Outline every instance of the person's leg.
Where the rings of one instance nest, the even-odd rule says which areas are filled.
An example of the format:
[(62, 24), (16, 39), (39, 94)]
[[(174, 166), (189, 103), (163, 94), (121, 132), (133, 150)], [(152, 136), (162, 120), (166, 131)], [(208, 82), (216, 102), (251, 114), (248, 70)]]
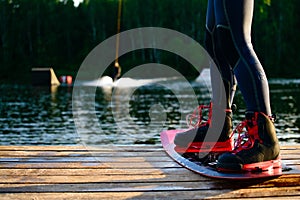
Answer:
[[(232, 114), (230, 110), (235, 90), (235, 79), (231, 69), (224, 57), (221, 50), (216, 46), (217, 42), (216, 22), (215, 17), (216, 13), (215, 5), (215, 0), (208, 0), (206, 19), (205, 47), (214, 62), (217, 66), (212, 63), (210, 67), (211, 69), (212, 97), (212, 105), (209, 109), (209, 112), (211, 112), (211, 119), (209, 119), (209, 123), (204, 123), (202, 126), (177, 134), (175, 138), (174, 143), (179, 146), (187, 146), (190, 142), (217, 141), (227, 141), (229, 137), (232, 132), (232, 121), (231, 123)], [(225, 126), (219, 126), (223, 124)]]
[[(220, 45), (227, 59), (232, 65), (241, 91), (247, 107), (246, 118), (242, 124), (247, 130), (247, 134), (248, 142), (240, 141), (237, 145), (232, 153), (226, 153), (221, 155), (218, 159), (217, 168), (225, 170), (241, 170), (245, 164), (277, 159), (280, 150), (273, 122), (270, 116), (271, 114), (268, 83), (263, 69), (253, 49), (251, 42), (251, 25), (252, 21), (254, 0), (241, 0), (237, 1), (227, 0), (222, 0), (223, 5), (220, 5), (223, 7), (226, 19), (228, 23), (223, 29), (219, 29), (219, 37), (224, 39), (220, 41)], [(227, 50), (233, 48), (236, 53)], [(230, 41), (227, 37), (228, 37), (232, 40)]]
[[(197, 122), (197, 127), (194, 128), (187, 131), (183, 132), (177, 134), (174, 140), (174, 142), (177, 146), (186, 147), (192, 142), (204, 141), (205, 138), (210, 124), (208, 122), (204, 123), (201, 123), (201, 127), (199, 122)], [(214, 0), (208, 0), (207, 10), (206, 17), (206, 23), (205, 44), (205, 48), (210, 56), (215, 62), (214, 43), (214, 34), (213, 34), (215, 27), (214, 6)], [(210, 113), (212, 108), (208, 108)], [(198, 119), (196, 120), (202, 121), (202, 119)], [(203, 116), (196, 116), (198, 118)]]
[(205, 48), (211, 57), (211, 58), (215, 60), (214, 45), (213, 46), (214, 41), (213, 34), (215, 28), (215, 24), (214, 7), (214, 0), (208, 0), (206, 18), (206, 29), (204, 41), (205, 45)]
[[(209, 0), (208, 5), (206, 23), (206, 28), (205, 45), (206, 49), (215, 63), (218, 69), (211, 67), (212, 93), (212, 100), (215, 105), (224, 103), (222, 99), (225, 94), (226, 103), (225, 108), (230, 109), (232, 104), (235, 93), (236, 87), (236, 81), (235, 76), (232, 70), (232, 66), (230, 64), (227, 60), (218, 42), (220, 39), (218, 35), (218, 28), (221, 16), (225, 21), (225, 13), (220, 15), (219, 5), (219, 0)], [(215, 81), (220, 74), (224, 83), (216, 83)], [(225, 93), (224, 95), (223, 87), (217, 84), (224, 84)], [(223, 107), (223, 104), (218, 106)]]
[(215, 39), (215, 48), (217, 64), (220, 70), (220, 72), (224, 81), (224, 85), (227, 96), (227, 106), (231, 107), (232, 105), (236, 89), (237, 83), (235, 75), (233, 72), (233, 68), (236, 61), (239, 56), (235, 48), (232, 44), (233, 44), (230, 34), (228, 23), (224, 9), (222, 1), (218, 0), (214, 0), (215, 25), (214, 37)]
[[(269, 96), (269, 89), (267, 79), (264, 70), (253, 49), (251, 41), (251, 28), (253, 13), (254, 0), (242, 0), (236, 1), (228, 0), (224, 0), (223, 6), (228, 23), (230, 35), (225, 35), (225, 37), (231, 38), (234, 45), (223, 44), (226, 56), (231, 63), (238, 82), (239, 88), (243, 95), (248, 111), (255, 111), (262, 112), (271, 116), (271, 112)], [(235, 47), (235, 48), (239, 56), (238, 60), (236, 55), (232, 54), (232, 50), (227, 47)]]
[(222, 50), (219, 45), (218, 30), (217, 32), (218, 18), (219, 17), (218, 10), (218, 0), (208, 0), (208, 8), (206, 22), (206, 38), (205, 42), (206, 48), (210, 55), (214, 59), (215, 65), (211, 64), (210, 68), (211, 74), (212, 96), (211, 103), (212, 101), (212, 115), (210, 129), (207, 134), (211, 141), (218, 139), (216, 136), (219, 137), (219, 141), (224, 141), (228, 140), (232, 132), (232, 113), (231, 108), (235, 92), (236, 84), (236, 80), (229, 62), (227, 62)]

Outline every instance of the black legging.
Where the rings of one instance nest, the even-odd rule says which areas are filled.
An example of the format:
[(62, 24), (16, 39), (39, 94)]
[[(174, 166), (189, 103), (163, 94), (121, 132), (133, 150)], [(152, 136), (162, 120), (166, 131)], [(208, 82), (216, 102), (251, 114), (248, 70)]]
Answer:
[[(227, 102), (227, 107), (230, 107), (234, 96), (236, 84), (236, 80), (244, 98), (248, 111), (257, 111), (266, 113), (267, 115), (271, 115), (268, 84), (266, 76), (262, 66), (257, 57), (251, 42), (251, 29), (253, 13), (254, 0), (208, 0), (206, 27), (206, 35), (205, 44), (207, 50), (215, 62), (220, 71), (225, 87)], [(214, 85), (212, 80), (213, 94), (213, 101), (217, 99), (220, 94), (220, 90), (217, 85)]]

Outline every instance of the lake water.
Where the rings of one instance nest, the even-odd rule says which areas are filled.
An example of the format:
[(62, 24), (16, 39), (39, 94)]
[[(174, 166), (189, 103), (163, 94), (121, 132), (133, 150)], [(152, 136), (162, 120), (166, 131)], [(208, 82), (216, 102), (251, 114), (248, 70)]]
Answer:
[[(106, 144), (118, 145), (135, 144), (160, 144), (159, 135), (160, 131), (168, 129), (186, 128), (184, 116), (191, 112), (193, 97), (187, 91), (189, 87), (181, 80), (164, 80), (163, 82), (153, 83), (147, 82), (147, 85), (142, 86), (141, 82), (132, 82), (137, 84), (134, 90), (124, 87), (116, 88), (108, 86), (96, 87), (92, 84), (82, 85), (77, 91), (81, 91), (76, 103), (79, 109), (74, 110), (72, 97), (73, 87), (63, 86), (52, 88), (33, 87), (29, 85), (0, 85), (0, 145), (66, 145), (85, 144), (89, 145)], [(270, 81), (271, 100), (273, 112), (277, 114), (276, 127), (281, 144), (291, 144), (300, 143), (299, 133), (300, 123), (300, 80), (274, 79)], [(192, 81), (191, 85), (199, 102), (207, 104), (210, 99), (209, 87), (202, 83)], [(245, 107), (242, 100), (241, 94), (237, 92), (235, 102), (238, 108), (234, 116), (234, 124), (236, 124), (244, 117)]]

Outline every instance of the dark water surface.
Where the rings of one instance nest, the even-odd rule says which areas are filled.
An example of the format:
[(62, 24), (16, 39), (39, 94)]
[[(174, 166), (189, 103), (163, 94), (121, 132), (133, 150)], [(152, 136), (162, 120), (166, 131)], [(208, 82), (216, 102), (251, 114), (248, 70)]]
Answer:
[[(189, 103), (192, 97), (184, 92), (187, 88), (182, 82), (173, 80), (168, 83), (168, 88), (158, 84), (150, 84), (136, 88), (130, 96), (126, 98), (126, 87), (117, 89), (110, 87), (97, 87), (96, 93), (88, 92), (95, 90), (95, 86), (86, 86), (82, 88), (82, 102), (76, 102), (83, 107), (73, 113), (72, 107), (72, 87), (62, 86), (55, 88), (39, 88), (28, 85), (0, 85), (0, 145), (54, 145), (95, 144), (112, 144), (116, 145), (137, 144), (159, 144), (159, 131), (167, 129), (188, 128), (185, 124), (184, 116), (191, 112)], [(275, 79), (270, 81), (271, 99), (273, 112), (277, 114), (276, 126), (279, 139), (282, 144), (291, 144), (300, 143), (299, 133), (300, 123), (300, 80), (289, 80)], [(207, 86), (193, 81), (192, 85), (198, 101), (205, 104), (209, 102), (210, 96)], [(238, 109), (234, 116), (235, 125), (243, 118), (245, 110), (241, 95), (238, 91), (235, 99)], [(80, 131), (75, 127), (73, 114), (80, 116)], [(95, 108), (93, 112), (96, 118), (91, 118), (89, 109), (85, 106), (90, 105)], [(85, 97), (92, 97), (91, 103), (85, 101)], [(178, 98), (186, 102), (185, 105), (181, 105)]]

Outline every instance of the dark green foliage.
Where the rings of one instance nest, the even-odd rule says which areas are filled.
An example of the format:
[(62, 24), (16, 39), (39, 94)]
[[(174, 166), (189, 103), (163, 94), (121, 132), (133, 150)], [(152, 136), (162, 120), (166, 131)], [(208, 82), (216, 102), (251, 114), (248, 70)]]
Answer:
[[(19, 80), (23, 82), (30, 82), (30, 68), (35, 67), (53, 67), (58, 74), (67, 73), (75, 75), (82, 61), (94, 47), (109, 37), (115, 35), (117, 31), (117, 16), (118, 0), (86, 0), (78, 7), (74, 7), (72, 0), (0, 0), (0, 83), (13, 80)], [(298, 11), (300, 7), (300, 0), (256, 0), (253, 27), (253, 40), (254, 46), (269, 76), (276, 77), (300, 77), (300, 56), (297, 55), (300, 49), (299, 40), (300, 35), (298, 28), (300, 24)], [(207, 0), (123, 0), (121, 24), (121, 31), (139, 27), (153, 26), (173, 29), (188, 35), (203, 44)], [(147, 49), (131, 53), (120, 58), (120, 64), (125, 71), (136, 65), (151, 62), (158, 62), (172, 66), (180, 71), (184, 72), (186, 76), (195, 77), (195, 70), (179, 57), (166, 52), (151, 50)]]

